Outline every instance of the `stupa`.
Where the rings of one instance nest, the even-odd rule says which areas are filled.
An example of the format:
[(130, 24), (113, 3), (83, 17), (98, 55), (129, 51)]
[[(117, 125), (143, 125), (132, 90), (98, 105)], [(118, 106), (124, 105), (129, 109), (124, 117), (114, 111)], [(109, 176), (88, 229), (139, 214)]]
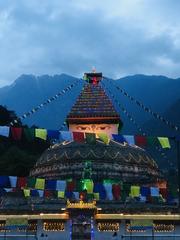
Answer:
[(85, 78), (87, 82), (67, 117), (66, 121), (70, 132), (95, 133), (93, 134), (103, 133), (107, 134), (111, 140), (106, 145), (102, 140), (97, 140), (95, 145), (88, 142), (74, 142), (76, 141), (62, 142), (56, 144), (44, 152), (32, 170), (30, 175), (34, 177), (44, 177), (50, 179), (65, 179), (70, 178), (75, 179), (90, 178), (94, 181), (103, 181), (103, 179), (118, 179), (127, 183), (155, 183), (158, 179), (160, 175), (157, 164), (151, 156), (143, 149), (136, 146), (131, 146), (127, 144), (121, 144), (111, 139), (113, 134), (118, 134), (123, 125), (121, 119), (112, 102), (109, 98), (100, 84), (102, 77), (102, 73), (85, 73)]
[[(84, 86), (74, 105), (68, 115), (66, 120), (69, 131), (69, 136), (73, 134), (74, 138), (54, 144), (43, 153), (31, 171), (29, 176), (36, 178), (44, 178), (49, 182), (54, 182), (54, 180), (59, 180), (67, 184), (67, 189), (63, 192), (59, 192), (64, 194), (57, 197), (51, 195), (46, 198), (40, 197), (30, 197), (26, 200), (17, 198), (18, 205), (22, 201), (22, 205), (13, 207), (12, 201), (16, 205), (14, 198), (11, 199), (11, 210), (9, 205), (5, 215), (0, 215), (1, 220), (0, 223), (2, 228), (7, 220), (7, 216), (14, 219), (21, 217), (28, 222), (28, 228), (31, 233), (27, 239), (40, 239), (48, 234), (49, 240), (56, 240), (60, 239), (65, 240), (81, 240), (110, 239), (112, 236), (112, 232), (117, 232), (119, 239), (140, 239), (135, 236), (145, 239), (162, 239), (176, 236), (179, 240), (180, 219), (179, 210), (174, 206), (167, 206), (166, 204), (147, 202), (136, 196), (136, 198), (132, 197), (129, 191), (131, 186), (136, 187), (141, 186), (149, 190), (151, 186), (156, 186), (157, 181), (161, 179), (161, 174), (155, 161), (145, 150), (135, 145), (130, 145), (124, 142), (115, 141), (112, 136), (117, 136), (120, 132), (123, 124), (120, 116), (101, 85), (101, 81), (103, 81), (102, 73), (91, 72), (84, 75), (86, 81)], [(19, 236), (19, 232), (15, 232), (15, 236)], [(106, 187), (106, 192), (102, 189)], [(47, 194), (49, 190), (45, 190)]]

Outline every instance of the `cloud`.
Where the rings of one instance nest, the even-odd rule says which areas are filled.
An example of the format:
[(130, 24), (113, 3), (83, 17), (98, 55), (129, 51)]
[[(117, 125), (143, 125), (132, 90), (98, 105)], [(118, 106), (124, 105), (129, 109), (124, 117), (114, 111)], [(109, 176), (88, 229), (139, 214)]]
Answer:
[(23, 73), (39, 74), (55, 74), (63, 72), (77, 76), (81, 76), (82, 73), (91, 69), (95, 65), (98, 70), (102, 71), (105, 75), (116, 78), (126, 75), (139, 73), (150, 74), (166, 75), (170, 77), (180, 77), (180, 72), (179, 68), (180, 60), (180, 19), (178, 10), (180, 6), (180, 1), (160, 0), (117, 0), (111, 1), (91, 0), (79, 0), (75, 1), (71, 0), (54, 0), (50, 1), (36, 0), (27, 1), (25, 0), (7, 0), (0, 3), (0, 51), (1, 55), (0, 62), (0, 86), (10, 83), (16, 78)]

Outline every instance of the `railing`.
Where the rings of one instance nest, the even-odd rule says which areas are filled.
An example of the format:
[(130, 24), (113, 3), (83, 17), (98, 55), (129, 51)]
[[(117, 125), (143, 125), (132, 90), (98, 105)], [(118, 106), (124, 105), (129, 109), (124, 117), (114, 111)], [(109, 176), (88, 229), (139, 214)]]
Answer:
[(153, 235), (155, 236), (151, 235), (153, 236), (147, 235), (140, 236), (126, 235), (122, 235), (117, 239), (120, 240), (178, 240), (180, 239), (180, 235), (172, 234), (174, 235), (170, 234), (172, 235)]
[(36, 240), (38, 239), (36, 235), (30, 234), (4, 234), (2, 235), (1, 233), (0, 238), (0, 240)]

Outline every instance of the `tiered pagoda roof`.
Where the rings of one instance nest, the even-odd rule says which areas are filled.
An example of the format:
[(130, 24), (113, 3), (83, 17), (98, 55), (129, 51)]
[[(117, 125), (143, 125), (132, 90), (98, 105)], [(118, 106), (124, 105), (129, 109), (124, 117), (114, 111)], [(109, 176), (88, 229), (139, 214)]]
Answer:
[(72, 108), (70, 112), (67, 117), (67, 123), (70, 124), (76, 123), (77, 124), (82, 123), (80, 124), (93, 123), (119, 123), (121, 124), (120, 116), (119, 115), (115, 109), (111, 101), (103, 89), (100, 85), (87, 84), (84, 87), (74, 106)]

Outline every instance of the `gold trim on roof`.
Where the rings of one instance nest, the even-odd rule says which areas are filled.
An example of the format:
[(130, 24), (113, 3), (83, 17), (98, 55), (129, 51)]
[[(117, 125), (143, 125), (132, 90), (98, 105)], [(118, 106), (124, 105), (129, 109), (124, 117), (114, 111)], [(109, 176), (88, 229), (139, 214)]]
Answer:
[(159, 213), (155, 214), (150, 214), (146, 213), (142, 214), (126, 214), (120, 213), (122, 214), (96, 214), (95, 217), (96, 220), (120, 220), (125, 219), (129, 220), (136, 219), (143, 219), (160, 220), (180, 220), (180, 214), (163, 214)]
[(90, 202), (91, 203), (86, 203), (81, 200), (80, 201), (76, 203), (71, 203), (68, 199), (67, 204), (67, 209), (94, 209), (98, 208), (96, 206), (96, 201)]

